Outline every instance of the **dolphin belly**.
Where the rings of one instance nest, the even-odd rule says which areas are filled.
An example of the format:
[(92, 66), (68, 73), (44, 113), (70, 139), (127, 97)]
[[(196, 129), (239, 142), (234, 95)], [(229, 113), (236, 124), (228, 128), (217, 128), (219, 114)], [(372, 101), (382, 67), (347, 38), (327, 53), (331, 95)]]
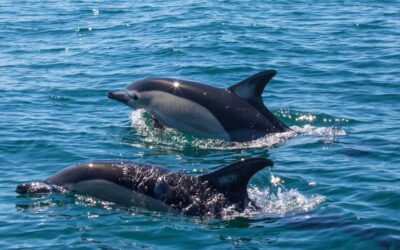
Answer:
[(110, 201), (119, 204), (127, 206), (134, 206), (148, 209), (161, 212), (178, 214), (179, 212), (175, 209), (169, 206), (163, 202), (158, 200), (154, 198), (138, 192), (129, 189), (117, 184), (116, 183), (101, 179), (92, 179), (66, 185), (67, 188), (77, 193), (91, 196), (99, 198), (103, 200)]
[(152, 96), (152, 102), (144, 109), (152, 115), (164, 126), (178, 129), (186, 133), (205, 138), (214, 138), (226, 140), (230, 140), (230, 137), (216, 117), (206, 108), (197, 103), (185, 98), (174, 95), (166, 92), (158, 91), (149, 91), (143, 94)]

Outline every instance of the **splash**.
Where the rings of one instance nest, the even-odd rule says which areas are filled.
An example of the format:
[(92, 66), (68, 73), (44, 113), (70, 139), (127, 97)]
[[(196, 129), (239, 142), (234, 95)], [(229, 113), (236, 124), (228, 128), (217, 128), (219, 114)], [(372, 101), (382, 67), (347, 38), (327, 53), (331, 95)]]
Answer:
[(240, 213), (236, 212), (232, 206), (225, 209), (222, 214), (222, 218), (227, 220), (239, 217), (252, 219), (267, 218), (272, 218), (283, 217), (292, 214), (310, 211), (316, 209), (318, 205), (325, 201), (325, 196), (317, 195), (306, 196), (302, 194), (296, 189), (287, 189), (282, 185), (280, 184), (275, 191), (273, 188), (261, 188), (253, 186), (248, 188), (249, 198), (254, 202), (255, 206), (250, 206)]
[(237, 212), (234, 206), (226, 208), (222, 211), (222, 218), (225, 220), (229, 220), (240, 217), (241, 218), (255, 219), (276, 218), (284, 217), (289, 215), (311, 211), (317, 208), (321, 203), (325, 201), (325, 196), (319, 195), (315, 195), (307, 196), (302, 194), (298, 189), (294, 188), (289, 189), (284, 186), (284, 180), (278, 176), (275, 176), (270, 172), (270, 185), (267, 187), (249, 186), (247, 191), (250, 199), (253, 202), (242, 212)]
[(270, 188), (262, 189), (255, 187), (250, 188), (249, 193), (250, 198), (263, 210), (258, 213), (264, 216), (267, 215), (273, 215), (282, 216), (288, 214), (288, 213), (303, 212), (309, 211), (314, 209), (321, 203), (325, 201), (325, 197), (320, 195), (312, 195), (308, 197), (302, 194), (296, 189), (287, 189), (283, 187), (278, 187), (276, 193), (270, 191)]
[(75, 200), (75, 204), (80, 205), (82, 205), (90, 207), (97, 207), (101, 208), (105, 210), (111, 210), (115, 208), (115, 203), (98, 199), (90, 196), (82, 195), (78, 194), (74, 194)]
[(344, 136), (347, 134), (345, 130), (335, 127), (317, 127), (310, 125), (305, 125), (302, 127), (296, 126), (292, 126), (291, 129), (296, 133), (299, 135), (318, 136), (327, 137)]
[[(191, 147), (196, 147), (202, 149), (229, 150), (236, 149), (261, 148), (271, 148), (294, 137), (305, 136), (324, 137), (324, 139), (331, 140), (337, 136), (343, 136), (347, 134), (345, 130), (337, 127), (319, 127), (308, 124), (300, 126), (291, 126), (291, 131), (280, 133), (270, 134), (253, 141), (245, 142), (228, 142), (223, 140), (211, 139), (203, 139), (188, 135), (171, 128), (167, 128), (163, 131), (158, 130), (153, 128), (150, 116), (143, 110), (136, 110), (132, 112), (131, 117), (132, 126), (136, 129), (136, 135), (140, 138), (142, 143), (149, 144), (149, 148), (158, 147), (176, 147), (180, 148)], [(135, 140), (125, 139), (126, 142), (132, 145), (136, 144)], [(307, 117), (314, 117), (310, 113)]]

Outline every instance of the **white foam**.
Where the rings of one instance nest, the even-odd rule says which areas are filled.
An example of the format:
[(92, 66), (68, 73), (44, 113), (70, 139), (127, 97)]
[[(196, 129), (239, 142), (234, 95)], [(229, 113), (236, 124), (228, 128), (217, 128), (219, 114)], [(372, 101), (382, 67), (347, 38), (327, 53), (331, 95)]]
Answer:
[(148, 118), (146, 119), (144, 110), (134, 110), (131, 115), (132, 126), (136, 129), (138, 137), (141, 137), (141, 141), (164, 146), (183, 147), (187, 146), (196, 147), (203, 149), (208, 149), (225, 150), (234, 149), (257, 148), (269, 148), (286, 141), (297, 136), (306, 136), (323, 137), (326, 139), (330, 140), (337, 136), (343, 136), (347, 134), (345, 130), (335, 127), (318, 127), (306, 124), (302, 126), (292, 126), (291, 131), (280, 133), (270, 134), (256, 140), (245, 142), (229, 142), (221, 140), (211, 139), (203, 139), (184, 134), (174, 129), (166, 128), (163, 132), (150, 126), (151, 121)]
[(289, 214), (304, 212), (306, 212), (314, 209), (325, 200), (325, 196), (317, 195), (306, 196), (302, 194), (296, 189), (287, 189), (280, 185), (275, 192), (270, 188), (261, 189), (257, 187), (249, 187), (248, 191), (250, 199), (255, 203), (258, 208), (248, 207), (243, 213), (234, 212), (233, 207), (225, 209), (223, 215), (223, 219), (231, 219), (237, 217), (243, 217), (255, 219), (260, 218), (270, 218), (283, 217)]
[(302, 127), (296, 126), (292, 126), (291, 129), (297, 133), (301, 135), (320, 136), (332, 137), (337, 136), (343, 136), (347, 134), (345, 130), (335, 127), (317, 127), (310, 125), (305, 125)]
[(75, 204), (79, 205), (83, 205), (91, 207), (100, 207), (106, 210), (111, 210), (115, 207), (115, 203), (103, 200), (102, 200), (89, 196), (77, 194), (74, 194), (75, 200)]

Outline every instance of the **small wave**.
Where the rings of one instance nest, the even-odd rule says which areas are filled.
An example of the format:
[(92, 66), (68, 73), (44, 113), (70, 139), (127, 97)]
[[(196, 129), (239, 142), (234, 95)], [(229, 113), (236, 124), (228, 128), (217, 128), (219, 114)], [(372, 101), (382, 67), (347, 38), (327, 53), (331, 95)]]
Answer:
[(284, 109), (281, 109), (276, 112), (276, 116), (284, 121), (288, 122), (289, 124), (293, 122), (297, 124), (304, 125), (322, 125), (329, 124), (340, 125), (344, 125), (354, 123), (358, 121), (352, 119), (341, 117), (336, 117), (326, 114), (315, 114), (308, 112), (302, 112)]
[(320, 204), (325, 201), (325, 196), (317, 195), (306, 196), (302, 194), (296, 189), (287, 189), (280, 183), (278, 188), (274, 191), (273, 188), (269, 188), (248, 187), (249, 198), (255, 203), (255, 206), (247, 207), (244, 212), (240, 213), (234, 211), (233, 207), (225, 209), (223, 215), (223, 219), (231, 219), (237, 217), (242, 217), (254, 219), (283, 217), (295, 213), (310, 211), (314, 209)]
[(321, 203), (325, 201), (325, 197), (320, 195), (312, 195), (308, 197), (302, 194), (296, 189), (287, 189), (282, 186), (277, 189), (276, 193), (270, 191), (271, 188), (261, 189), (254, 187), (249, 190), (249, 195), (252, 200), (261, 208), (262, 208), (262, 212), (257, 214), (266, 215), (275, 215), (282, 216), (289, 213), (300, 212), (304, 212), (309, 211), (314, 209)]
[(338, 136), (343, 136), (347, 135), (346, 131), (342, 129), (335, 127), (318, 127), (310, 125), (305, 125), (301, 127), (297, 126), (292, 126), (291, 129), (300, 135), (317, 136), (331, 137)]
[[(176, 147), (180, 148), (191, 147), (196, 147), (202, 149), (229, 150), (251, 148), (271, 148), (292, 138), (298, 136), (308, 136), (325, 137), (328, 139), (332, 139), (336, 136), (343, 136), (347, 134), (345, 130), (337, 127), (319, 127), (307, 124), (300, 126), (291, 126), (291, 131), (280, 133), (270, 134), (253, 141), (245, 142), (230, 142), (214, 139), (203, 139), (188, 135), (171, 128), (167, 128), (163, 131), (158, 130), (153, 128), (151, 124), (152, 122), (150, 116), (143, 110), (134, 110), (131, 115), (131, 121), (132, 125), (136, 130), (136, 135), (140, 138), (142, 143), (148, 143), (151, 148), (156, 147)], [(127, 139), (127, 143), (136, 145), (138, 143)]]

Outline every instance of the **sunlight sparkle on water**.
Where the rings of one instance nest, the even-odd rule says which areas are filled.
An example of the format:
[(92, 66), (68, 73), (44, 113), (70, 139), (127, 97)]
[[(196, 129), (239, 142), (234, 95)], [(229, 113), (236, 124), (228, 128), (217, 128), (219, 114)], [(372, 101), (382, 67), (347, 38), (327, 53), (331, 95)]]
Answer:
[(272, 183), (275, 187), (276, 186), (282, 182), (283, 184), (283, 180), (281, 180), (281, 178), (277, 176), (273, 176), (271, 173), (271, 181), (270, 179), (271, 185)]

